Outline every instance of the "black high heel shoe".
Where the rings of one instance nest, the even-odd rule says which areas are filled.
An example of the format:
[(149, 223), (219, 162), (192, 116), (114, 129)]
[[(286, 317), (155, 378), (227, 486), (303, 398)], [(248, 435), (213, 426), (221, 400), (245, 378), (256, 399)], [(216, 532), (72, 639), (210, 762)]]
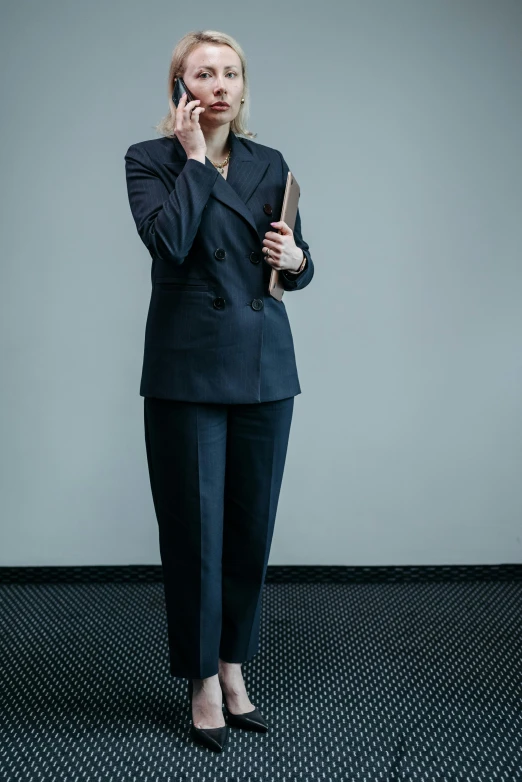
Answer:
[(268, 732), (268, 725), (256, 706), (256, 708), (249, 712), (238, 714), (234, 714), (230, 712), (226, 704), (225, 696), (223, 694), (223, 701), (225, 708), (225, 714), (226, 720), (229, 725), (247, 730), (252, 730), (264, 733)]
[[(229, 731), (227, 725), (216, 728), (197, 728), (191, 718), (190, 734), (193, 739), (197, 742), (216, 752), (221, 752), (225, 746), (228, 736)], [(190, 709), (192, 708), (193, 681), (189, 678), (188, 685), (188, 690)]]

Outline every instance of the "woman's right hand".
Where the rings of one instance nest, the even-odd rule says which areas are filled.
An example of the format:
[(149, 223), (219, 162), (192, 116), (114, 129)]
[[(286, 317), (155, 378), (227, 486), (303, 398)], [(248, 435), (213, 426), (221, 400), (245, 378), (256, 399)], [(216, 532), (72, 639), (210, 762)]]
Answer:
[(187, 102), (187, 93), (184, 92), (179, 102), (175, 115), (175, 126), (174, 130), (188, 157), (205, 157), (207, 149), (205, 138), (199, 123), (199, 115), (206, 109), (196, 105), (201, 101), (198, 99)]

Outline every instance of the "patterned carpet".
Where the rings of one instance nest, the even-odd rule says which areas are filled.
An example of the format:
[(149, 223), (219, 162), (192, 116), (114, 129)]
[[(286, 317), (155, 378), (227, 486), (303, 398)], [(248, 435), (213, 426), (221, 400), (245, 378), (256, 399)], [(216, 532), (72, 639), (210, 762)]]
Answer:
[(522, 779), (522, 580), (448, 583), (265, 583), (260, 653), (242, 667), (250, 698), (270, 723), (269, 734), (257, 734), (232, 728), (224, 753), (214, 753), (192, 742), (188, 735), (189, 715), (186, 681), (170, 677), (162, 583), (102, 583), (0, 584), (0, 657), (1, 667), (0, 782), (80, 782), (84, 780), (235, 782), (410, 782), (512, 782)]

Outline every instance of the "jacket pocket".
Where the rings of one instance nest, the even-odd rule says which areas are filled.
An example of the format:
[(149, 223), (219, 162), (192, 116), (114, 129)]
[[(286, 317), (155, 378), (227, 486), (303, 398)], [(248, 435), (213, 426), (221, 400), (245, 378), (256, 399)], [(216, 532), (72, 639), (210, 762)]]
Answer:
[(191, 279), (176, 277), (159, 277), (153, 282), (156, 286), (162, 289), (169, 290), (203, 291), (211, 290), (211, 286), (210, 281), (199, 279)]

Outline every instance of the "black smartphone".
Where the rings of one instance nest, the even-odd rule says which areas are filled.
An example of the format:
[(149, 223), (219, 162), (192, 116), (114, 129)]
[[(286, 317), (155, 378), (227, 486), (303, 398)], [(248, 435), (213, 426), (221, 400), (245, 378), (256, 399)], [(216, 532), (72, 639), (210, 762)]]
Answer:
[(181, 77), (177, 77), (175, 81), (172, 97), (173, 102), (177, 109), (180, 99), (185, 91), (187, 95), (187, 99), (186, 103), (196, 99), (186, 86)]

